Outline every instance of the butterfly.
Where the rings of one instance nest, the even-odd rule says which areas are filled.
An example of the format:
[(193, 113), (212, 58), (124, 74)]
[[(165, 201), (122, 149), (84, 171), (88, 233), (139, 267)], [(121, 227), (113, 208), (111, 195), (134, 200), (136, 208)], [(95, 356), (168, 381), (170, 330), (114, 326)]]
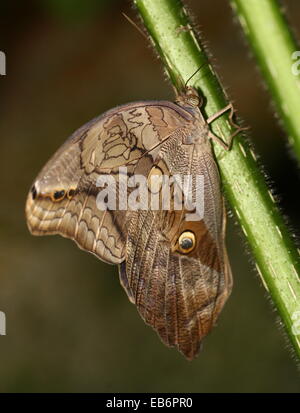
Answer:
[[(59, 234), (75, 241), (80, 248), (97, 256), (100, 260), (112, 264), (118, 264), (120, 281), (131, 302), (135, 304), (140, 315), (155, 330), (166, 345), (177, 348), (189, 360), (197, 356), (202, 340), (212, 329), (232, 289), (232, 276), (225, 245), (225, 232), (226, 218), (218, 168), (214, 156), (210, 140), (217, 140), (226, 150), (230, 147), (210, 131), (209, 123), (230, 109), (232, 118), (233, 110), (231, 104), (206, 120), (202, 114), (200, 96), (194, 88), (186, 87), (176, 98), (175, 102), (163, 101), (143, 101), (126, 104), (113, 109), (92, 120), (73, 133), (46, 164), (32, 184), (26, 203), (26, 216), (29, 229), (33, 235)], [(108, 180), (113, 179), (117, 190), (116, 201), (124, 201), (136, 191), (137, 186), (122, 188), (120, 171), (126, 169), (127, 178), (140, 176), (145, 178), (148, 193), (158, 195), (158, 208), (99, 208), (99, 176)], [(170, 186), (170, 208), (162, 208), (162, 182), (154, 185), (151, 178), (157, 176), (171, 177), (190, 176), (189, 196), (193, 198), (195, 194), (196, 176), (202, 176), (203, 210), (199, 219), (190, 220), (191, 210), (181, 201), (181, 209), (175, 207), (175, 180)], [(105, 199), (102, 195), (102, 205)]]

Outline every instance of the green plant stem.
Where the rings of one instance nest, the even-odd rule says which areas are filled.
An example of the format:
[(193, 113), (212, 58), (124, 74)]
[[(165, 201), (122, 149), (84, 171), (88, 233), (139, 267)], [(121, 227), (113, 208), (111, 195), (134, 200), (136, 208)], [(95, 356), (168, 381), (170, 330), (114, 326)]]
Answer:
[(276, 105), (277, 110), (282, 121), (290, 142), (299, 161), (300, 161), (300, 57), (292, 54), (300, 49), (297, 45), (289, 28), (277, 0), (230, 0), (233, 7), (236, 13), (258, 63), (272, 97)]
[[(257, 165), (255, 155), (241, 136), (236, 136), (231, 150), (227, 152), (214, 142), (214, 149), (220, 170), (225, 193), (251, 247), (257, 267), (264, 285), (269, 292), (285, 326), (288, 335), (297, 353), (300, 357), (300, 335), (295, 335), (295, 314), (300, 310), (299, 255), (273, 199), (272, 195), (266, 185), (264, 178)], [(189, 20), (180, 0), (135, 0), (136, 5), (158, 53), (162, 59), (173, 83), (177, 87), (182, 85), (199, 67), (203, 68), (191, 80), (189, 84), (197, 88), (205, 98), (203, 113), (208, 117), (227, 105), (225, 94), (211, 66), (207, 64), (207, 58), (202, 45), (198, 43), (196, 37), (189, 24)], [(212, 130), (226, 141), (232, 132), (232, 128), (225, 115), (213, 122)]]

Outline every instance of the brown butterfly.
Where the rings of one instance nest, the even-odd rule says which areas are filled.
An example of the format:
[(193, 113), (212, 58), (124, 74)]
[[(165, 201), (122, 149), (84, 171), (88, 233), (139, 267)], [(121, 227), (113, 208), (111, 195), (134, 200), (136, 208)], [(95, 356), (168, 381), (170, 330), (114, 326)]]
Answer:
[[(231, 291), (232, 277), (224, 242), (226, 220), (218, 170), (213, 154), (210, 139), (216, 140), (229, 150), (227, 145), (210, 131), (209, 123), (230, 109), (232, 120), (233, 110), (231, 105), (206, 120), (201, 113), (199, 96), (195, 89), (189, 87), (177, 97), (176, 102), (160, 101), (136, 102), (117, 107), (92, 120), (74, 133), (51, 158), (34, 181), (27, 199), (26, 213), (29, 230), (35, 235), (59, 234), (74, 240), (80, 248), (92, 253), (105, 262), (119, 265), (120, 282), (146, 323), (153, 327), (166, 345), (177, 347), (188, 359), (192, 359), (198, 354), (201, 341), (213, 327)], [(115, 179), (117, 189), (121, 187), (119, 168), (126, 166), (129, 177), (139, 175), (146, 178), (149, 192), (160, 193), (159, 208), (155, 210), (147, 209), (134, 210), (112, 209), (101, 210), (97, 205), (99, 190), (97, 180), (100, 175)], [(169, 210), (162, 208), (161, 198), (162, 184), (153, 187), (150, 178), (154, 176), (191, 176), (190, 196), (195, 196), (195, 176), (203, 176), (204, 210), (200, 220), (187, 220), (189, 212), (185, 206), (180, 210), (175, 208), (174, 183), (171, 187), (171, 201)], [(123, 198), (130, 196), (135, 188), (127, 188), (121, 192)]]

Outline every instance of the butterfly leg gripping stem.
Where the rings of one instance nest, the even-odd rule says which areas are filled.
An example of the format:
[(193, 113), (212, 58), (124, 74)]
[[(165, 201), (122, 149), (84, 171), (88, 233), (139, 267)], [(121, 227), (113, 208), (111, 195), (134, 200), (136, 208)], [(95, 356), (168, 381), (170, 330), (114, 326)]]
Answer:
[(233, 139), (237, 134), (244, 130), (248, 130), (250, 128), (248, 127), (242, 127), (238, 125), (234, 122), (233, 118), (235, 111), (231, 102), (228, 105), (211, 116), (207, 119), (207, 123), (209, 124), (211, 123), (218, 118), (228, 111), (230, 111), (229, 117), (229, 121), (232, 127), (236, 128), (236, 129), (234, 133), (230, 135), (228, 143), (223, 141), (221, 138), (211, 132), (209, 133), (209, 137), (214, 140), (221, 145), (224, 149), (228, 151), (230, 150), (232, 145)]

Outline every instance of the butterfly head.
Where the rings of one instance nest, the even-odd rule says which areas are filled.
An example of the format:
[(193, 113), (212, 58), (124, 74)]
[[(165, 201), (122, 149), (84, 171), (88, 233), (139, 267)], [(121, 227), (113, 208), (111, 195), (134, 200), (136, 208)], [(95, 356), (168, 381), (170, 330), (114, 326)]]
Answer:
[(195, 88), (189, 86), (185, 88), (183, 92), (179, 93), (176, 98), (176, 102), (181, 106), (189, 108), (198, 108), (202, 106), (203, 100)]

